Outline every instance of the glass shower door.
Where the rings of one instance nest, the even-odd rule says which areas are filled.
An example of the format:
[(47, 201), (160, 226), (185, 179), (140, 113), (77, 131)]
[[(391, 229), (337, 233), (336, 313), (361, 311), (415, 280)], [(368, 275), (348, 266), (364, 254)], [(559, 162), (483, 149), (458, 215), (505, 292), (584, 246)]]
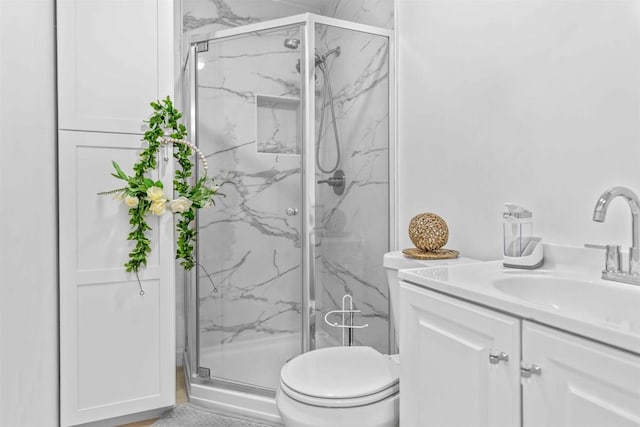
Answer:
[[(353, 330), (353, 344), (370, 346), (385, 354), (390, 351), (389, 299), (386, 275), (382, 266), (383, 255), (390, 250), (390, 146), (390, 95), (389, 36), (362, 30), (356, 25), (345, 23), (344, 27), (315, 23), (316, 68), (315, 133), (316, 154), (316, 253), (315, 276), (316, 316), (316, 348), (343, 345), (343, 333), (348, 334), (348, 329), (332, 327), (324, 319), (326, 312), (342, 309), (344, 295), (351, 296), (354, 309), (362, 310), (353, 317), (354, 326), (368, 326)], [(350, 322), (348, 317), (333, 313), (328, 320), (339, 324)], [(336, 186), (336, 178), (344, 180), (340, 186)]]
[(199, 331), (198, 340), (199, 372), (207, 372), (216, 380), (271, 390), (278, 386), (280, 368), (286, 361), (301, 352), (302, 247), (301, 219), (302, 181), (301, 169), (303, 140), (301, 95), (302, 79), (300, 72), (302, 39), (301, 24), (261, 31), (200, 43), (197, 58), (197, 142), (209, 162), (209, 174), (225, 184), (219, 189), (226, 197), (216, 199), (217, 206), (201, 211), (198, 220), (198, 270), (197, 275)]

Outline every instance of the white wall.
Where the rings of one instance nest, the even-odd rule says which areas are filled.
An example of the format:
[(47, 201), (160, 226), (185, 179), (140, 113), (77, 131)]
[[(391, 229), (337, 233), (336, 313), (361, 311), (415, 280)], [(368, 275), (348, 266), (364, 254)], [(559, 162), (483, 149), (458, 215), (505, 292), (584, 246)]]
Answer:
[(10, 427), (58, 425), (58, 348), (56, 206), (56, 162), (54, 60), (54, 0), (0, 0), (0, 287), (0, 425)]
[(614, 201), (604, 225), (590, 220), (597, 197), (608, 187), (621, 184), (640, 192), (640, 1), (547, 0), (493, 1), (418, 1), (398, 0), (399, 64), (399, 224), (402, 248), (411, 246), (406, 231), (411, 216), (426, 210), (440, 214), (450, 225), (449, 247), (459, 249), (463, 255), (485, 259), (501, 257), (501, 213), (503, 201), (519, 202), (534, 211), (535, 233), (552, 242), (579, 245), (588, 242), (630, 244), (631, 224), (627, 205), (621, 200)]

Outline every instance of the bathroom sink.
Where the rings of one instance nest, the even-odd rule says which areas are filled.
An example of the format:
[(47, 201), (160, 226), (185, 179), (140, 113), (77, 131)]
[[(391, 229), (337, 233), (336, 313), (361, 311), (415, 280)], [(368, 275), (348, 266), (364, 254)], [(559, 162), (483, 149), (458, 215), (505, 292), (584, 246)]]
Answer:
[(502, 260), (399, 271), (400, 279), (420, 286), (502, 311), (520, 318), (537, 322), (564, 330), (639, 354), (640, 350), (640, 286), (610, 281), (601, 278), (604, 261), (602, 252), (591, 249), (566, 247), (554, 245), (544, 245), (545, 261), (543, 267), (535, 270), (521, 270), (503, 267)]
[(520, 274), (510, 275), (506, 273), (501, 277), (493, 280), (493, 285), (500, 291), (511, 296), (561, 312), (572, 314), (576, 317), (587, 319), (634, 333), (640, 333), (640, 289), (636, 286), (614, 283), (609, 283), (601, 279), (587, 280), (552, 275)]

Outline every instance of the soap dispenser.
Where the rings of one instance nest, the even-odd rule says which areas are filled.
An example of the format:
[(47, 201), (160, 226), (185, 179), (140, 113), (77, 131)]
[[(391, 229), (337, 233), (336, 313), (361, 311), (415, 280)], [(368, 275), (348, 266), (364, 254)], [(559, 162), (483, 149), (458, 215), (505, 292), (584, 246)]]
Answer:
[(503, 263), (504, 267), (526, 269), (535, 269), (543, 266), (543, 252), (541, 238), (533, 236), (533, 216), (532, 212), (520, 206), (510, 203), (505, 203), (503, 214)]

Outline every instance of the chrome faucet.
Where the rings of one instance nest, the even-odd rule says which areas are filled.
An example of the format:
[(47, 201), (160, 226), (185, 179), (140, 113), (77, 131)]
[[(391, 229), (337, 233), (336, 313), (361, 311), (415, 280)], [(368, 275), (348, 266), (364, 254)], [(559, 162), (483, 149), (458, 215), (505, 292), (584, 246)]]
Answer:
[(624, 198), (629, 205), (632, 217), (632, 246), (629, 250), (629, 263), (627, 272), (623, 272), (620, 263), (620, 259), (619, 246), (610, 245), (606, 246), (607, 252), (607, 265), (602, 275), (602, 279), (617, 281), (632, 284), (640, 285), (640, 200), (636, 194), (631, 190), (625, 187), (614, 187), (605, 191), (599, 198), (594, 209), (593, 216), (593, 220), (597, 222), (604, 222), (609, 204), (614, 199), (619, 196)]

